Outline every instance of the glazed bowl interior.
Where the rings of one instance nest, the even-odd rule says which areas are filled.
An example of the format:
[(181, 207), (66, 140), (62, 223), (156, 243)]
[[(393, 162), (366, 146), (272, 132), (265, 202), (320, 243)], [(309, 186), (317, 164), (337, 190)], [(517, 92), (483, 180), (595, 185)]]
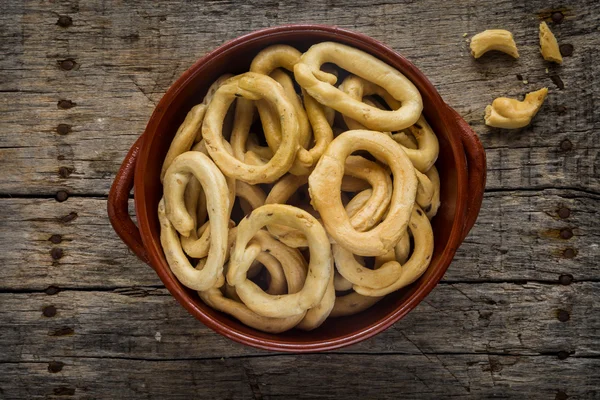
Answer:
[[(136, 210), (144, 244), (150, 256), (154, 268), (172, 294), (193, 314), (211, 328), (235, 340), (258, 347), (271, 349), (301, 351), (325, 350), (353, 343), (383, 330), (411, 310), (438, 282), (447, 268), (454, 254), (464, 213), (465, 168), (464, 156), (452, 124), (447, 121), (446, 105), (423, 75), (411, 64), (392, 50), (362, 35), (327, 27), (289, 27), (267, 30), (262, 34), (250, 34), (225, 49), (210, 53), (187, 71), (173, 86), (161, 101), (149, 122), (136, 168), (135, 185)], [(205, 305), (195, 292), (182, 286), (171, 273), (160, 246), (160, 228), (156, 212), (158, 203), (163, 194), (159, 177), (162, 163), (175, 132), (191, 107), (201, 102), (210, 84), (223, 73), (237, 74), (248, 71), (251, 60), (261, 49), (274, 44), (288, 44), (304, 52), (313, 44), (323, 41), (336, 41), (353, 46), (376, 56), (404, 73), (420, 89), (424, 103), (424, 114), (438, 137), (440, 145), (439, 157), (436, 163), (441, 179), (441, 207), (432, 222), (435, 239), (435, 249), (430, 267), (418, 281), (404, 289), (389, 295), (373, 307), (357, 315), (340, 318), (330, 318), (319, 328), (311, 332), (293, 330), (276, 335), (261, 332), (248, 327), (234, 319)]]

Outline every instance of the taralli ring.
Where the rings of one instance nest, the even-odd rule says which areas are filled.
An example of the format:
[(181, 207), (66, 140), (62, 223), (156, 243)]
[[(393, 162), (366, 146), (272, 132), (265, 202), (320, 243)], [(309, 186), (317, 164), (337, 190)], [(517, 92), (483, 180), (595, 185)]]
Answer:
[[(285, 45), (274, 45), (263, 50), (257, 54), (250, 67), (250, 71), (270, 75), (283, 86), (296, 109), (299, 121), (300, 143), (304, 148), (300, 149), (298, 154), (299, 162), (290, 169), (290, 173), (298, 175), (307, 174), (310, 168), (318, 161), (328, 143), (334, 138), (331, 128), (333, 118), (327, 116), (327, 111), (304, 90), (302, 91), (304, 100), (304, 108), (299, 100), (294, 90), (292, 82), (287, 75), (276, 68), (283, 68), (289, 71), (293, 72), (295, 64), (299, 62), (302, 54), (293, 47)], [(262, 120), (267, 142), (272, 150), (276, 151), (279, 146), (281, 134), (274, 129), (276, 120), (271, 114), (266, 112), (267, 108), (260, 100), (257, 105)], [(320, 70), (317, 74), (319, 78), (334, 85), (338, 77)], [(312, 125), (315, 142), (313, 147), (309, 151), (305, 150), (310, 142), (304, 142), (303, 138), (310, 139), (310, 129)]]
[[(406, 135), (401, 133), (395, 133), (391, 136), (402, 146), (417, 170), (424, 172), (428, 171), (437, 159), (439, 151), (439, 144), (437, 138), (432, 129), (423, 116), (420, 116), (417, 122), (406, 128), (417, 141), (417, 146), (416, 150), (413, 145), (406, 143), (408, 139)], [(382, 88), (357, 76), (350, 75), (345, 79), (340, 87), (342, 91), (352, 98), (358, 101), (363, 101), (363, 96), (370, 95), (378, 95), (385, 101), (390, 108), (395, 109), (399, 108), (401, 104)], [(364, 129), (363, 125), (345, 115), (344, 119), (350, 129)]]
[[(404, 129), (413, 124), (418, 120), (423, 108), (421, 95), (415, 86), (400, 72), (376, 58), (362, 51), (339, 43), (329, 42), (324, 42), (312, 46), (307, 52), (302, 55), (301, 61), (294, 66), (294, 74), (297, 82), (313, 97), (321, 103), (351, 117), (370, 129), (382, 131), (395, 131)], [(385, 89), (394, 98), (402, 103), (401, 107), (393, 111), (382, 110), (372, 107), (352, 98), (330, 84), (319, 79), (318, 74), (322, 64), (330, 62)]]
[[(352, 252), (336, 244), (332, 244), (332, 252), (336, 268), (341, 276), (353, 284), (360, 285), (372, 288), (382, 288), (390, 285), (398, 279), (402, 271), (401, 266), (396, 260), (394, 250), (390, 250), (383, 257), (387, 256), (391, 253), (393, 257), (382, 265), (376, 265), (376, 268), (372, 270), (359, 263)], [(370, 195), (370, 190), (368, 189), (356, 195), (346, 206), (346, 211), (349, 216), (353, 216), (362, 206), (366, 202)], [(376, 261), (382, 258), (376, 257)]]
[[(417, 180), (413, 165), (399, 145), (387, 135), (361, 130), (344, 132), (332, 141), (313, 172), (309, 177), (309, 188), (314, 208), (319, 212), (327, 231), (338, 244), (358, 255), (369, 256), (383, 255), (395, 246), (405, 232), (416, 196)], [(368, 150), (375, 158), (388, 164), (393, 175), (393, 192), (386, 218), (377, 226), (366, 232), (359, 232), (353, 228), (339, 196), (346, 157), (358, 150)]]
[(430, 264), (434, 246), (433, 239), (433, 234), (430, 222), (423, 211), (417, 206), (414, 207), (409, 226), (414, 242), (414, 249), (412, 254), (406, 262), (402, 266), (402, 272), (398, 280), (385, 288), (375, 289), (359, 285), (354, 285), (354, 290), (358, 293), (367, 296), (373, 296), (377, 297), (385, 295), (400, 289), (412, 283), (422, 275)]
[[(208, 254), (211, 240), (210, 237), (210, 221), (204, 222), (208, 216), (206, 201), (206, 197), (198, 180), (192, 176), (186, 187), (184, 197), (185, 207), (189, 216), (192, 218), (194, 228), (189, 231), (189, 236), (181, 236), (181, 245), (188, 256), (195, 258), (205, 258)], [(228, 188), (229, 210), (228, 212), (230, 216), (236, 196), (236, 189), (238, 184), (235, 179), (225, 176)], [(203, 140), (192, 147), (192, 151), (198, 151), (208, 156)], [(228, 222), (231, 226), (232, 221)]]
[[(368, 192), (369, 197), (351, 217), (350, 222), (353, 228), (362, 231), (369, 229), (379, 222), (388, 208), (392, 193), (392, 183), (390, 177), (381, 166), (360, 156), (351, 156), (346, 159), (344, 173), (348, 176), (363, 180), (373, 189)], [(287, 175), (278, 181), (273, 187), (265, 200), (265, 204), (285, 204), (293, 193), (308, 182), (308, 176), (301, 176)], [(300, 232), (285, 226), (270, 225), (266, 226), (272, 234), (291, 247), (307, 247), (306, 237)]]
[[(303, 210), (288, 205), (270, 204), (258, 208), (240, 222), (237, 231), (236, 243), (232, 253), (227, 274), (227, 282), (236, 288), (236, 292), (242, 300), (250, 309), (263, 316), (278, 318), (288, 317), (299, 314), (318, 305), (325, 294), (332, 272), (332, 260), (330, 247), (326, 232), (316, 219)], [(299, 292), (280, 296), (271, 296), (265, 293), (255, 284), (244, 277), (260, 246), (248, 245), (257, 231), (268, 224), (283, 224), (300, 230), (307, 236), (310, 254), (310, 261), (307, 277), (303, 287)]]
[[(263, 75), (249, 72), (231, 79), (217, 90), (207, 110), (202, 130), (206, 146), (210, 155), (224, 174), (246, 182), (252, 184), (272, 182), (287, 172), (293, 163), (299, 146), (298, 123), (294, 108), (287, 99), (282, 87), (270, 77)], [(279, 114), (282, 133), (281, 145), (267, 164), (260, 166), (249, 165), (235, 158), (223, 145), (222, 124), (228, 109), (234, 99), (239, 96), (254, 100), (265, 99), (275, 106)]]

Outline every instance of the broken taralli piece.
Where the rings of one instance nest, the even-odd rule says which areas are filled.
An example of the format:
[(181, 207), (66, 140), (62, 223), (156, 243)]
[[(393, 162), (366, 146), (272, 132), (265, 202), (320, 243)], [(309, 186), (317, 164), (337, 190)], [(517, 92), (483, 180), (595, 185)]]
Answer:
[(471, 51), (474, 58), (479, 58), (487, 52), (494, 50), (503, 52), (515, 58), (519, 58), (519, 54), (512, 33), (506, 30), (498, 29), (494, 29), (490, 30), (486, 30), (472, 37), (470, 45)]
[(485, 123), (489, 126), (507, 129), (514, 129), (524, 127), (528, 125), (541, 107), (545, 99), (548, 92), (546, 87), (534, 92), (528, 93), (523, 101), (503, 97), (495, 99), (492, 104), (487, 106), (485, 112)]
[(543, 57), (546, 61), (554, 62), (560, 64), (561, 64), (563, 60), (559, 48), (557, 41), (554, 35), (551, 31), (546, 22), (541, 22), (539, 29), (539, 34), (541, 53)]

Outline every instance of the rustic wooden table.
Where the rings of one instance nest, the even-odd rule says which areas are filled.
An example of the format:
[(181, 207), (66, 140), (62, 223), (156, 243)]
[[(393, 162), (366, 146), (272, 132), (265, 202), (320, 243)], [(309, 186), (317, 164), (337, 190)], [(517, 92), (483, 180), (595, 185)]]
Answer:
[[(600, 271), (599, 254), (600, 154), (599, 149), (600, 3), (594, 0), (552, 3), (562, 7), (552, 10), (546, 1), (408, 1), (403, 4), (384, 1), (359, 5), (354, 2), (169, 1), (159, 5), (140, 1), (5, 1), (0, 6), (0, 244), (2, 264), (0, 279), (0, 398), (309, 398), (323, 397), (380, 398), (600, 398)], [(120, 163), (169, 85), (199, 57), (225, 41), (259, 28), (293, 22), (324, 23), (352, 29), (381, 40), (413, 61), (432, 81), (447, 102), (458, 110), (479, 134), (488, 155), (488, 185), (479, 220), (439, 286), (412, 313), (379, 336), (337, 352), (309, 355), (272, 354), (239, 345), (212, 332), (194, 319), (170, 296), (152, 270), (131, 254), (110, 227), (106, 213), (106, 195)], [(545, 86), (551, 91), (542, 109), (529, 128), (513, 131), (492, 130), (483, 124), (483, 109), (495, 96), (518, 96)], [(507, 28), (513, 32), (522, 57), (518, 61), (497, 53), (476, 61), (469, 54), (467, 38), (487, 28)], [(546, 19), (566, 54), (563, 66), (548, 65), (538, 53), (538, 23)]]

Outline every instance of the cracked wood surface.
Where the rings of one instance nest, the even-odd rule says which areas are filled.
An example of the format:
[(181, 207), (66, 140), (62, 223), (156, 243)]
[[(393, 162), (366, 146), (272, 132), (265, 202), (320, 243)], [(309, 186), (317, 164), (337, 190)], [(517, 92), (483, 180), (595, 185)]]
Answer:
[[(359, 397), (372, 398), (600, 398), (599, 240), (598, 207), (600, 197), (598, 99), (600, 3), (589, 0), (561, 3), (562, 24), (551, 23), (552, 8), (545, 2), (480, 1), (356, 2), (245, 1), (167, 2), (154, 6), (142, 1), (3, 2), (0, 6), (0, 235), (3, 271), (0, 281), (0, 399), (51, 398), (305, 398)], [(124, 155), (143, 129), (157, 102), (175, 79), (206, 52), (235, 37), (263, 27), (302, 22), (335, 25), (371, 35), (406, 56), (426, 74), (442, 95), (478, 132), (488, 156), (488, 186), (478, 223), (460, 248), (442, 283), (408, 316), (377, 337), (334, 353), (311, 355), (278, 355), (244, 347), (217, 335), (194, 319), (170, 296), (151, 269), (135, 258), (112, 231), (106, 215), (106, 196)], [(551, 93), (530, 127), (511, 132), (484, 126), (483, 110), (496, 96), (518, 97), (547, 85)], [(517, 60), (491, 53), (476, 62), (470, 57), (467, 38), (489, 27), (511, 29), (522, 57)], [(560, 44), (573, 44), (574, 52), (561, 66), (549, 65), (539, 55), (537, 27), (541, 19), (548, 21)], [(67, 190), (70, 198), (61, 204), (53, 199), (58, 190)]]

